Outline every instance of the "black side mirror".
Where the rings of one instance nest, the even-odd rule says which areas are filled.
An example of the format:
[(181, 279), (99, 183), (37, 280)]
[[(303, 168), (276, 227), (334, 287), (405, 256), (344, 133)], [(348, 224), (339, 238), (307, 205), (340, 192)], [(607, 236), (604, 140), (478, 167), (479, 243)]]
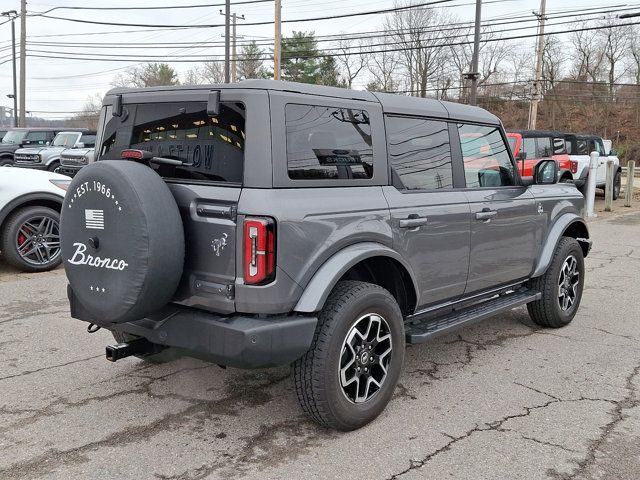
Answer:
[(207, 114), (211, 116), (219, 115), (220, 111), (220, 90), (211, 90), (209, 93), (207, 105)]
[(544, 185), (542, 184), (553, 184), (558, 183), (558, 179), (559, 167), (557, 161), (549, 159), (550, 160), (543, 160), (537, 163), (534, 169), (533, 176), (534, 184)]

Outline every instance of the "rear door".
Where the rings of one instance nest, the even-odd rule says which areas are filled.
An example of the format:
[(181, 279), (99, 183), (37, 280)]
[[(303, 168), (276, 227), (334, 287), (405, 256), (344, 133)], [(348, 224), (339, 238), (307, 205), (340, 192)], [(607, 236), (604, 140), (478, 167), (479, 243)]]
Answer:
[(234, 288), (236, 273), (236, 250), (237, 236), (236, 213), (243, 182), (245, 150), (245, 112), (248, 107), (226, 90), (221, 93), (220, 113), (214, 117), (207, 114), (207, 91), (201, 91), (197, 95), (192, 93), (183, 97), (174, 92), (162, 95), (163, 102), (158, 102), (157, 95), (128, 94), (123, 97), (123, 110), (127, 114), (120, 117), (112, 116), (112, 107), (107, 107), (99, 148), (100, 160), (119, 159), (123, 149), (130, 148), (151, 151), (155, 156), (184, 161), (184, 166), (155, 165), (154, 169), (164, 178), (173, 194), (182, 215), (185, 238), (185, 260), (182, 280), (174, 301), (187, 305), (227, 313), (235, 311)]
[(418, 309), (447, 300), (455, 300), (463, 294), (467, 278), (469, 255), (469, 206), (464, 192), (456, 187), (460, 180), (459, 169), (457, 177), (454, 173), (450, 144), (450, 124), (444, 121), (425, 118), (387, 115), (385, 119), (388, 143), (388, 153), (393, 185), (382, 188), (390, 209), (394, 249), (400, 253), (411, 266), (419, 284)]
[(538, 243), (535, 201), (532, 194), (522, 185), (499, 126), (493, 126), (459, 123), (457, 127), (464, 165), (466, 186), (465, 193), (470, 204), (471, 230), (469, 272), (465, 295), (509, 284), (528, 277), (532, 270)]

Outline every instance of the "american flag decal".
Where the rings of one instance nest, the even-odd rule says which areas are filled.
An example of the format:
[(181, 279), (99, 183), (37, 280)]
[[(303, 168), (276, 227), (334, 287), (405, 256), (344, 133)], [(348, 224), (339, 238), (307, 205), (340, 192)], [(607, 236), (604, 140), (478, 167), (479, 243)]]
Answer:
[(87, 229), (97, 229), (104, 230), (104, 210), (99, 210), (85, 209), (85, 223)]

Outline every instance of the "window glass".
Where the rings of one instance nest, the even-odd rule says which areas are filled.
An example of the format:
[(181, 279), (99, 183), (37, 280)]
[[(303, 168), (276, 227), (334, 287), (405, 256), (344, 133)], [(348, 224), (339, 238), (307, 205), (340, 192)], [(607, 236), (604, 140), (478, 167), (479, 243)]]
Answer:
[(386, 123), (389, 160), (392, 168), (406, 189), (416, 189), (433, 190), (453, 187), (452, 168), (448, 126), (446, 122), (414, 118), (386, 117)]
[(52, 145), (55, 146), (69, 148), (74, 146), (78, 138), (78, 133), (60, 133), (53, 139)]
[(240, 104), (222, 104), (218, 116), (208, 116), (206, 109), (206, 102), (186, 102), (180, 103), (129, 104), (125, 106), (128, 113), (127, 118), (109, 116), (107, 111), (104, 128), (101, 136), (100, 159), (119, 159), (123, 149), (139, 149), (151, 152), (155, 156), (184, 161), (183, 166), (153, 165), (164, 178), (219, 181), (241, 183), (243, 171), (245, 136), (244, 106)]
[(289, 104), (285, 108), (286, 141), (288, 168), (288, 174), (291, 179), (370, 179), (373, 175), (373, 154), (369, 116), (366, 111), (336, 107)]
[(515, 153), (516, 145), (516, 141), (517, 141), (516, 137), (510, 137), (512, 136), (508, 137), (509, 146), (510, 146), (512, 153), (516, 154)]
[(2, 139), (2, 143), (9, 144), (17, 144), (22, 143), (25, 136), (25, 131), (21, 130), (13, 130), (7, 132)]
[(526, 159), (530, 159), (529, 160), (537, 158), (535, 138), (523, 137), (522, 142), (522, 151), (526, 153)]
[(495, 126), (482, 126), (466, 124), (459, 124), (458, 127), (462, 150), (465, 172), (466, 186), (470, 188), (479, 187), (494, 187), (515, 185), (515, 170), (510, 158), (507, 146), (502, 137), (499, 127)]
[(565, 140), (565, 147), (568, 154), (572, 154), (572, 142), (569, 140)]
[(33, 144), (39, 144), (43, 145), (47, 142), (48, 138), (48, 133), (44, 131), (33, 131), (28, 133), (27, 134), (24, 140), (29, 141)]
[(96, 135), (92, 134), (83, 134), (81, 137), (80, 142), (82, 142), (86, 148), (91, 148), (95, 146), (95, 143)]
[(545, 158), (553, 156), (553, 151), (551, 142), (551, 138), (547, 137), (540, 137), (536, 139), (537, 145), (537, 154), (536, 158)]
[(576, 141), (576, 154), (579, 155), (588, 155), (589, 153), (588, 149), (587, 142), (586, 140), (578, 139)]
[(553, 154), (556, 155), (561, 154), (565, 154), (566, 152), (565, 145), (565, 141), (561, 138), (553, 138)]

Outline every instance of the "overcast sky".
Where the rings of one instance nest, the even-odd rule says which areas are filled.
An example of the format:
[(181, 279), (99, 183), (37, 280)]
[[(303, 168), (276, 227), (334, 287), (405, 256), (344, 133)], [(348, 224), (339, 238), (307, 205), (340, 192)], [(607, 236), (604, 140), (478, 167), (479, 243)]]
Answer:
[[(221, 41), (225, 28), (216, 27), (185, 30), (147, 31), (91, 35), (98, 32), (116, 32), (124, 30), (145, 30), (139, 27), (124, 27), (84, 24), (33, 16), (27, 19), (28, 42), (71, 42), (83, 48), (68, 48), (31, 44), (28, 49), (52, 52), (40, 55), (59, 55), (63, 52), (83, 52), (95, 54), (128, 54), (143, 58), (147, 55), (205, 55), (223, 56), (223, 45), (209, 45), (184, 48), (169, 45), (165, 48), (115, 49), (93, 48), (87, 43), (130, 42), (201, 42)], [(106, 93), (116, 73), (136, 64), (132, 62), (51, 59), (27, 57), (27, 108), (35, 116), (54, 118), (80, 109), (89, 95)], [(72, 18), (124, 23), (175, 25), (218, 24), (223, 22), (219, 5), (205, 8), (143, 11), (92, 11), (56, 10), (49, 15)], [(394, 4), (393, 0), (282, 0), (282, 19), (301, 19), (390, 8)], [(314, 31), (318, 35), (362, 32), (379, 29), (385, 15), (373, 15), (321, 21), (283, 24), (283, 35), (290, 34), (292, 30)], [(193, 4), (218, 4), (223, 0), (118, 0), (35, 0), (29, 2), (27, 8), (30, 13), (41, 12), (57, 6), (98, 6), (102, 7), (135, 6), (171, 6)], [(539, 0), (494, 0), (483, 5), (483, 20), (518, 14), (526, 15), (539, 8)], [(6, 62), (10, 49), (11, 33), (10, 24), (0, 25), (0, 105), (11, 106), (11, 100), (5, 96), (12, 91), (11, 62)], [(629, 2), (609, 0), (547, 0), (547, 12), (551, 14), (563, 10), (579, 8), (630, 6), (640, 6), (640, 1)], [(273, 20), (274, 2), (232, 5), (232, 12), (245, 15), (246, 22), (260, 22)], [(265, 42), (273, 39), (273, 25), (245, 26), (238, 22), (238, 35), (244, 36), (244, 40), (253, 39)], [(454, 0), (455, 8), (447, 5), (446, 9), (463, 21), (471, 21), (474, 17), (473, 0)], [(0, 10), (15, 9), (20, 10), (20, 0), (0, 0)], [(170, 63), (181, 74), (196, 64)], [(522, 34), (535, 33), (534, 21), (523, 24)], [(534, 38), (519, 42), (519, 48), (533, 45)], [(566, 30), (566, 24), (548, 30)], [(16, 24), (16, 34), (19, 39), (19, 20)], [(355, 88), (362, 88), (362, 82), (356, 82)]]

